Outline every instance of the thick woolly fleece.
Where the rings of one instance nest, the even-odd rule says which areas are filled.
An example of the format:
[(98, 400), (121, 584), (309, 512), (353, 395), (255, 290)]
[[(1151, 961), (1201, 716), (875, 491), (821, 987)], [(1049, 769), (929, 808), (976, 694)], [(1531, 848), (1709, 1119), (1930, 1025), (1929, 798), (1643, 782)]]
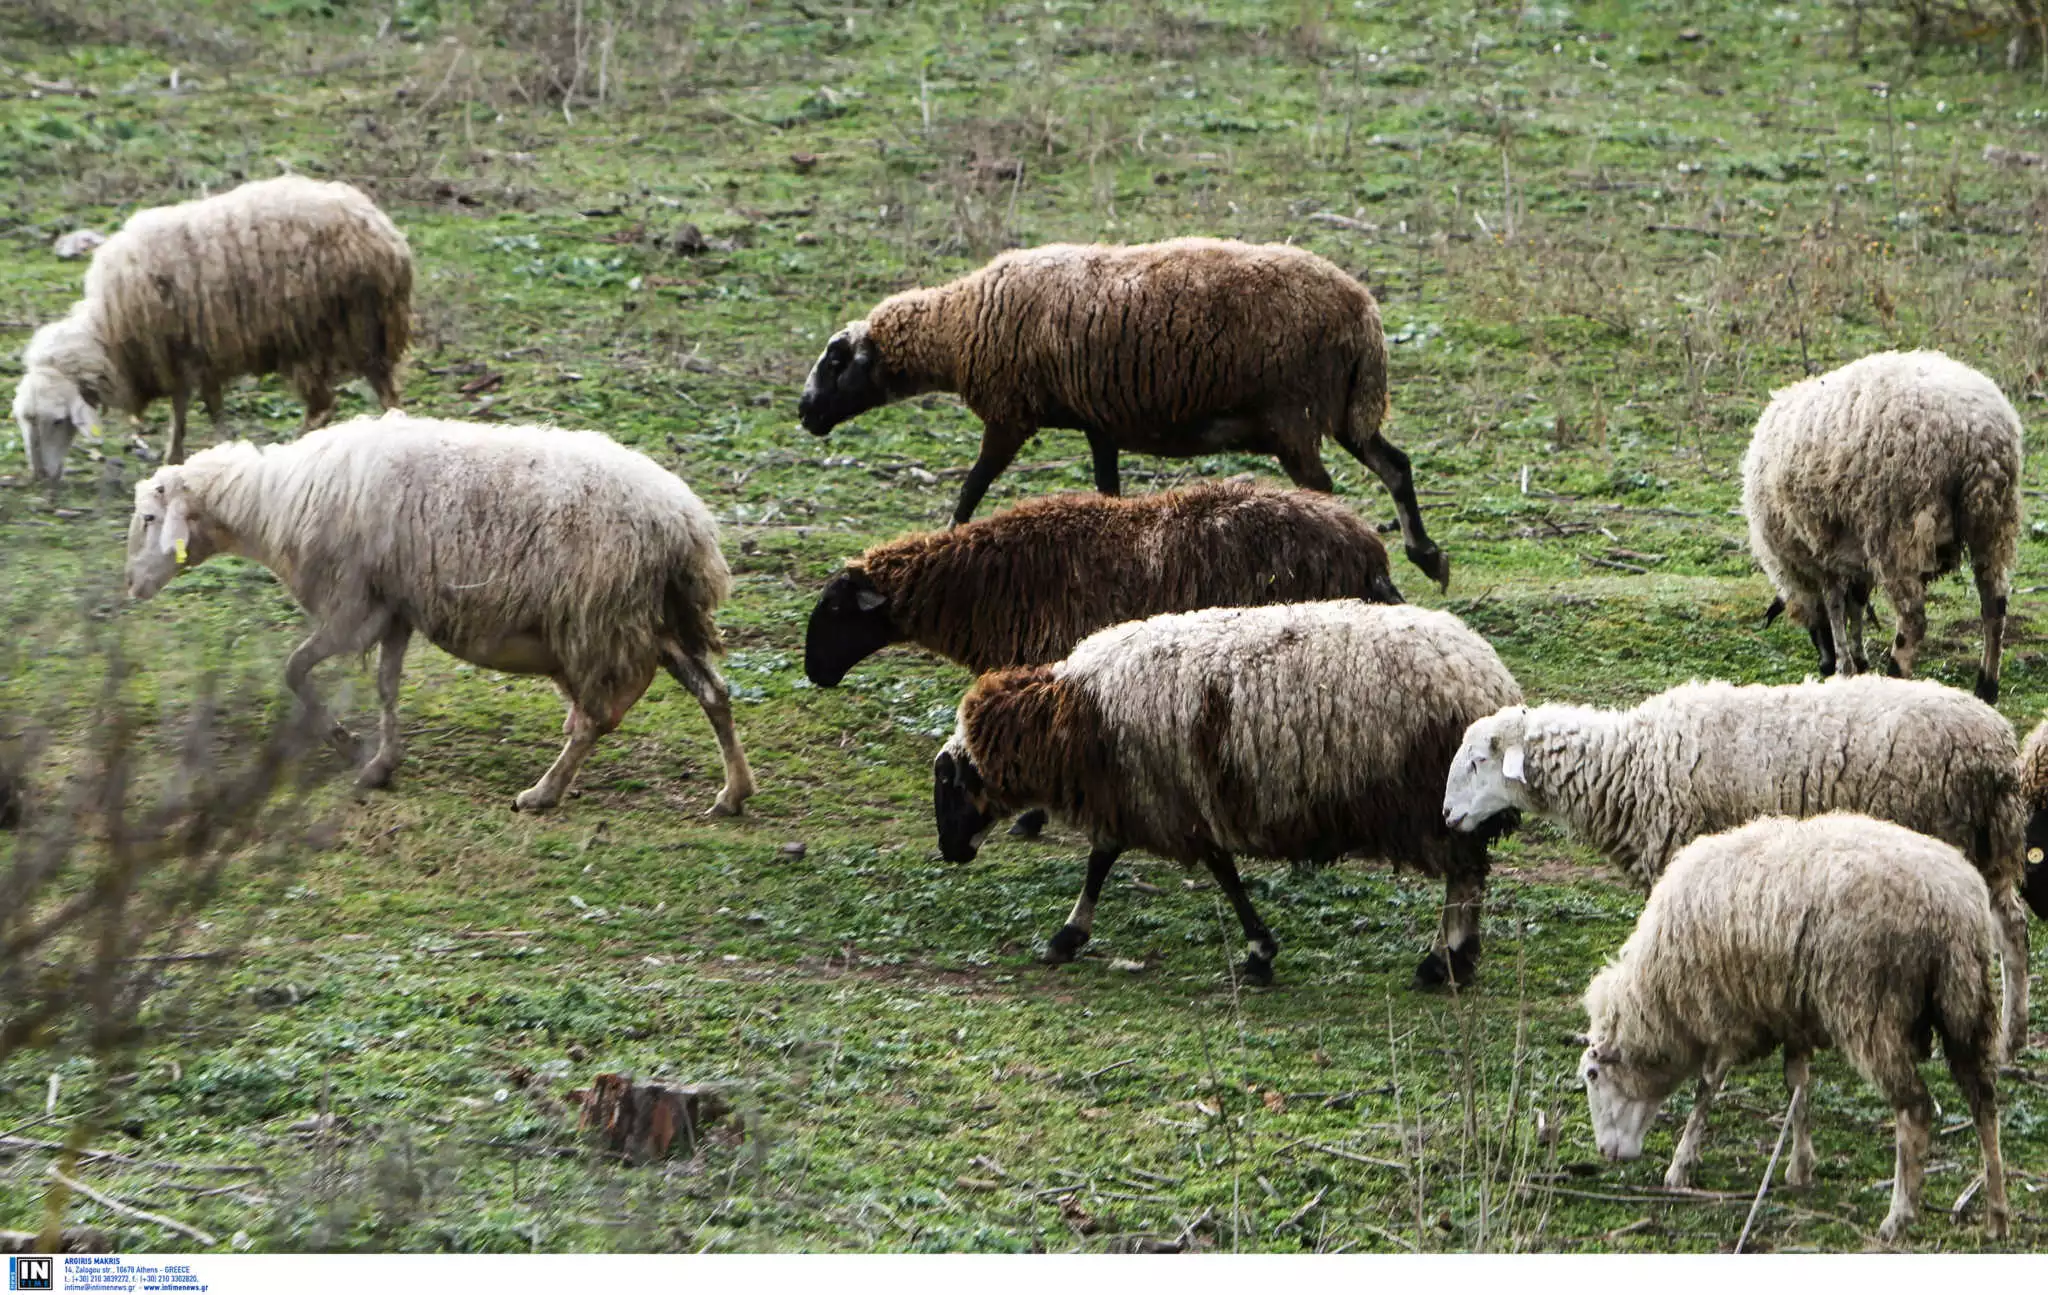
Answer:
[(410, 340), (413, 264), (406, 238), (368, 197), (349, 185), (289, 176), (246, 184), (214, 197), (138, 212), (93, 255), (81, 301), (31, 339), (15, 412), (27, 436), (45, 435), (61, 421), (72, 433), (83, 428), (72, 416), (76, 394), (93, 410), (117, 410), (138, 416), (154, 399), (172, 397), (180, 410), (195, 393), (217, 412), (222, 387), (238, 376), (283, 372), (306, 402), (308, 425), (323, 422), (332, 405), (332, 385), (353, 375), (366, 377), (387, 409), (398, 402), (397, 369)]
[[(1900, 1153), (1924, 1155), (1930, 1097), (1917, 1069), (1938, 1034), (1946, 1061), (1975, 1111), (1991, 1178), (1986, 1201), (2002, 1217), (2005, 1203), (1997, 1140), (1995, 1077), (2000, 1057), (1999, 1009), (1990, 983), (1993, 925), (1984, 879), (1953, 847), (1907, 829), (1857, 814), (1833, 813), (1802, 821), (1772, 816), (1693, 842), (1676, 855), (1651, 893), (1631, 937), (1585, 991), (1592, 1058), (1606, 1056), (1667, 1092), (1686, 1076), (1719, 1073), (1784, 1047), (1789, 1059), (1836, 1046), (1901, 1115)], [(1901, 1184), (1917, 1188), (1920, 1166), (1906, 1165)], [(1886, 1221), (1893, 1235), (1913, 1210), (1909, 1199), (1902, 1218)]]
[(1936, 351), (1883, 352), (1780, 390), (1760, 417), (1743, 464), (1743, 499), (1753, 553), (1795, 619), (1814, 630), (1824, 663), (1848, 656), (1847, 673), (1861, 667), (1861, 608), (1873, 587), (1882, 588), (1900, 615), (1893, 661), (1909, 674), (1924, 626), (1924, 582), (1954, 569), (1967, 550), (1986, 615), (1986, 655), (1980, 686), (1995, 700), (2002, 622), (2020, 526), (2022, 423), (1992, 380)]
[(1044, 807), (1096, 839), (1194, 864), (1215, 852), (1294, 860), (1357, 851), (1443, 876), (1454, 839), (1438, 812), (1445, 771), (1469, 721), (1520, 698), (1519, 687), (1490, 645), (1451, 614), (1413, 607), (1332, 601), (1267, 607), (1212, 609), (1128, 623), (1091, 635), (1061, 664), (984, 675), (963, 699), (954, 745), (970, 754), (993, 799), (1013, 808)]
[(1120, 622), (1205, 607), (1300, 602), (1349, 597), (1390, 604), (1401, 600), (1391, 578), (1385, 547), (1373, 527), (1344, 504), (1326, 495), (1246, 484), (1221, 484), (1123, 498), (1075, 493), (1031, 500), (966, 526), (904, 536), (869, 549), (847, 567), (887, 600), (884, 613), (894, 634), (976, 671), (1060, 660), (1089, 634)]

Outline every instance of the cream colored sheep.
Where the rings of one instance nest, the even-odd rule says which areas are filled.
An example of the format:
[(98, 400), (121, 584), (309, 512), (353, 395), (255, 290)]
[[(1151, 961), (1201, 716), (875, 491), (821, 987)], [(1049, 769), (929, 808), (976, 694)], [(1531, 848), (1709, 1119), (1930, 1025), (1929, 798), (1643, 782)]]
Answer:
[[(516, 797), (516, 808), (541, 809), (557, 804), (597, 739), (617, 726), (663, 667), (697, 698), (719, 738), (726, 780), (711, 813), (736, 815), (755, 787), (731, 719), (728, 689), (712, 662), (723, 646), (712, 615), (731, 585), (714, 518), (685, 484), (644, 456), (593, 432), (437, 421), (387, 414), (309, 433), (293, 443), (260, 448), (241, 442), (217, 446), (139, 483), (127, 544), (130, 596), (150, 599), (180, 571), (225, 552), (271, 568), (306, 609), (316, 628), (287, 661), (286, 682), (315, 716), (324, 715), (309, 672), (328, 657), (380, 649), (381, 742), (358, 778), (365, 787), (385, 784), (402, 755), (396, 705), (405, 651), (415, 630), (459, 659), (509, 673), (547, 675), (569, 703), (563, 752), (539, 782)], [(345, 730), (332, 727), (338, 743), (353, 746)]]
[(1830, 814), (1802, 821), (1770, 816), (1692, 843), (1673, 858), (1617, 958), (1596, 975), (1585, 994), (1589, 1042), (1580, 1063), (1599, 1150), (1613, 1160), (1638, 1158), (1649, 1123), (1668, 1096), (1687, 1078), (1698, 1077), (1697, 1097), (1664, 1181), (1684, 1189), (1698, 1161), (1712, 1102), (1729, 1069), (1783, 1049), (1786, 1086), (1793, 1092), (1787, 1182), (1800, 1187), (1813, 1181), (1815, 1159), (1808, 1124), (1810, 1058), (1817, 1048), (1837, 1046), (1896, 1111), (1896, 1173), (1881, 1238), (1895, 1240), (1915, 1216), (1930, 1139), (1933, 1103), (1918, 1070), (1935, 1035), (1975, 1122), (1984, 1158), (1986, 1230), (2003, 1237), (2008, 1221), (1995, 1084), (1999, 1058), (1998, 1010), (1989, 983), (1993, 924), (1983, 879), (1954, 848), (1904, 828), (1855, 814)]
[(1245, 895), (1233, 855), (1327, 861), (1350, 851), (1385, 859), (1446, 881), (1439, 945), (1416, 970), (1418, 983), (1470, 982), (1476, 969), (1490, 838), (1514, 824), (1511, 812), (1471, 835), (1449, 832), (1437, 812), (1438, 797), (1457, 738), (1471, 719), (1521, 696), (1518, 685), (1488, 643), (1447, 612), (1343, 600), (1162, 615), (1113, 627), (1085, 638), (1065, 661), (983, 674), (961, 702), (956, 731), (934, 763), (935, 809), (942, 854), (950, 861), (970, 861), (995, 818), (1024, 809), (1043, 808), (1089, 835), (1091, 848), (1084, 896), (1050, 946), (1053, 961), (1070, 959), (1090, 937), (1095, 900), (1118, 854), (1133, 847), (1210, 870), (1235, 908), (1248, 942), (1247, 977), (1266, 982), (1278, 946)]
[(2009, 1052), (2016, 1056), (2026, 1045), (2029, 931), (2018, 893), (2025, 816), (2015, 785), (2016, 744), (2009, 724), (1985, 702), (1935, 683), (1864, 676), (1783, 686), (1688, 683), (1621, 711), (1558, 705), (1510, 708), (1473, 724), (1450, 767), (1442, 811), (1451, 825), (1484, 824), (1504, 809), (1519, 809), (1561, 822), (1649, 888), (1678, 850), (1695, 838), (1768, 814), (1807, 816), (1833, 810), (1853, 811), (1896, 822), (1962, 849), (1985, 877), (1999, 925)]
[(1118, 451), (1185, 457), (1232, 451), (1274, 455), (1296, 485), (1327, 492), (1333, 483), (1319, 456), (1323, 438), (1334, 439), (1378, 475), (1393, 495), (1409, 559), (1442, 586), (1448, 583), (1449, 563), (1423, 528), (1408, 457), (1380, 433), (1388, 409), (1386, 345), (1377, 305), (1367, 287), (1330, 262), (1300, 248), (1199, 238), (1133, 246), (1051, 245), (1006, 253), (953, 283), (896, 294), (832, 338), (810, 375), (798, 409), (804, 427), (819, 436), (866, 410), (922, 392), (957, 391), (984, 425), (982, 447), (961, 488), (952, 521), (966, 523), (993, 480), (1041, 427), (1078, 429), (1089, 441), (1098, 491), (1119, 493)]
[(2012, 406), (1988, 377), (1937, 352), (1879, 353), (1776, 392), (1759, 420), (1743, 462), (1743, 499), (1753, 553), (1779, 592), (1765, 623), (1783, 609), (1808, 630), (1819, 653), (1821, 674), (1867, 671), (1862, 622), (1873, 587), (1883, 589), (1898, 615), (1891, 659), (1893, 674), (1911, 675), (1926, 626), (1925, 582), (1953, 570), (1967, 550), (1979, 597), (1985, 643), (1975, 690), (1984, 701), (1997, 701), (2004, 620), (2021, 519), (2022, 424)]
[(138, 416), (157, 398), (170, 397), (174, 414), (166, 461), (182, 462), (188, 405), (196, 393), (219, 424), (224, 385), (239, 376), (285, 373), (306, 405), (305, 427), (320, 427), (332, 412), (334, 383), (361, 374), (387, 410), (400, 402), (397, 368), (410, 340), (413, 267), (408, 241), (368, 197), (349, 185), (290, 176), (246, 184), (214, 197), (138, 212), (97, 251), (85, 278), (84, 296), (64, 317), (40, 328), (28, 347), (13, 407), (35, 475), (56, 480), (73, 439), (111, 409)]

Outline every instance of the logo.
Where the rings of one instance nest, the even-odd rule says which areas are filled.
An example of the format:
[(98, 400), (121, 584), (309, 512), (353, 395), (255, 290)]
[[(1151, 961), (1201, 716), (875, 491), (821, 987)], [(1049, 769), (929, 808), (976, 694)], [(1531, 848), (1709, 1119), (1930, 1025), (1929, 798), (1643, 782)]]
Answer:
[(15, 1256), (9, 1258), (9, 1291), (54, 1291), (54, 1261), (51, 1257), (30, 1256)]

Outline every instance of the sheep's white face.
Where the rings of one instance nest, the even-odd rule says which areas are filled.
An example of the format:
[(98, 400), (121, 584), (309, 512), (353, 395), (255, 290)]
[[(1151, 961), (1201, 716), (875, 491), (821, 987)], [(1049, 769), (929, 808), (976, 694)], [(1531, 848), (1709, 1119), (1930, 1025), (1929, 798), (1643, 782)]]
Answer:
[(1611, 1160), (1626, 1161), (1641, 1158), (1646, 1132), (1672, 1087), (1648, 1071), (1629, 1065), (1617, 1052), (1596, 1042), (1585, 1050), (1579, 1064), (1579, 1076), (1587, 1094), (1597, 1148), (1602, 1156)]
[(1443, 809), (1445, 823), (1455, 830), (1475, 831), (1499, 813), (1511, 809), (1532, 808), (1524, 780), (1524, 754), (1523, 737), (1526, 711), (1521, 707), (1511, 707), (1470, 724), (1448, 773)]
[(128, 538), (126, 574), (129, 596), (142, 601), (153, 597), (188, 563), (198, 559), (190, 552), (191, 530), (183, 491), (182, 472), (178, 467), (167, 467), (137, 485)]
[(21, 431), (34, 477), (52, 481), (61, 477), (65, 458), (77, 434), (97, 426), (97, 413), (77, 385), (53, 369), (35, 368), (26, 373), (14, 394), (13, 415)]

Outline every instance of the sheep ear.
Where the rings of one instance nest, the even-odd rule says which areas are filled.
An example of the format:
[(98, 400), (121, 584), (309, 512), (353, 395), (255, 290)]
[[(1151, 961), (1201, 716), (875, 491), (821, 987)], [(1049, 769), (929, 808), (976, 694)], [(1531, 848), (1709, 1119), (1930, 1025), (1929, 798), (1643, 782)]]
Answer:
[(1523, 744), (1518, 741), (1508, 746), (1503, 756), (1502, 773), (1507, 782), (1522, 783), (1525, 779), (1525, 753)]
[(859, 610), (864, 613), (871, 613), (885, 606), (888, 602), (886, 595), (878, 591), (870, 589), (861, 589), (856, 592), (856, 603)]
[(89, 393), (81, 389), (78, 396), (72, 400), (68, 415), (74, 428), (83, 433), (97, 428), (98, 415)]
[(183, 566), (190, 534), (189, 511), (181, 495), (170, 499), (167, 504), (160, 539), (161, 551), (172, 554)]

